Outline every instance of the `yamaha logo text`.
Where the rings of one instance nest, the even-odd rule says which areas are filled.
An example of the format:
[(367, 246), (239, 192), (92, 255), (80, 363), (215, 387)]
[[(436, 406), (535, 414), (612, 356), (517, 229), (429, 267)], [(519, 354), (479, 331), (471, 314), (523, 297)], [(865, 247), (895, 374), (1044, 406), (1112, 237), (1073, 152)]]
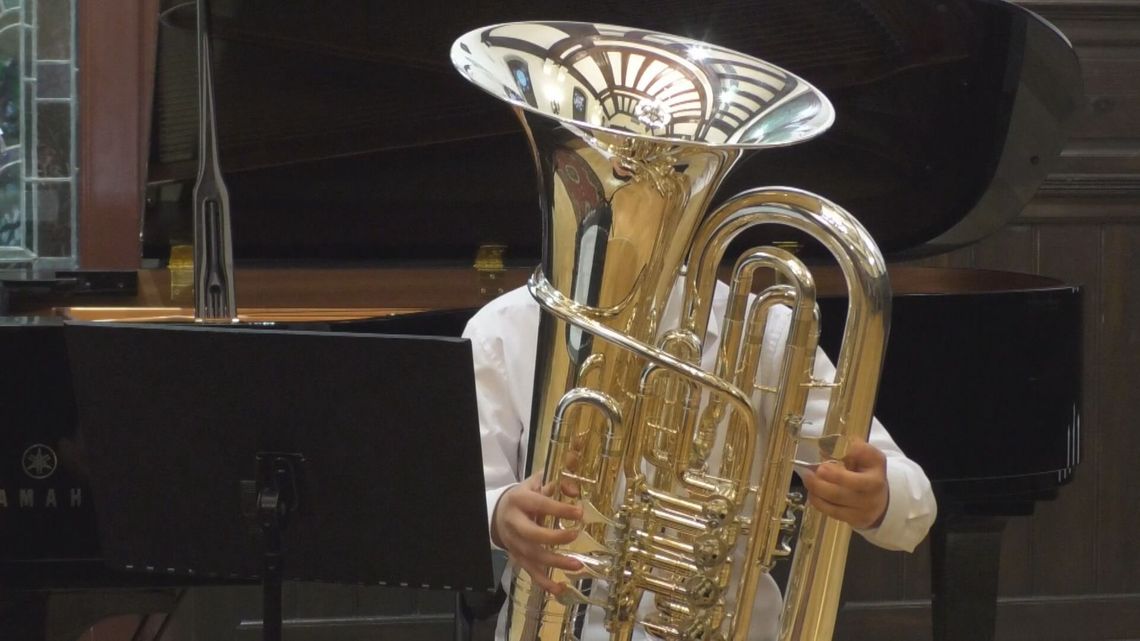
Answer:
[(17, 508), (27, 509), (42, 508), (50, 509), (82, 507), (83, 501), (83, 487), (43, 487), (44, 483), (54, 476), (60, 463), (55, 450), (46, 444), (36, 443), (24, 450), (21, 456), (21, 468), (26, 479), (33, 482), (34, 487), (19, 487), (11, 490), (0, 486), (0, 509)]

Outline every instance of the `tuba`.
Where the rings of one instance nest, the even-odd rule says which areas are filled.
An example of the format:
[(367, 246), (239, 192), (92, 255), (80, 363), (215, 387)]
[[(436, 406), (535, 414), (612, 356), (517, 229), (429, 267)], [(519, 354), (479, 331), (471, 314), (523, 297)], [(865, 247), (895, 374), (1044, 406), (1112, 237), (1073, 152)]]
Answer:
[[(507, 633), (512, 641), (579, 639), (587, 610), (602, 621), (611, 639), (629, 640), (638, 627), (657, 639), (693, 641), (746, 638), (759, 580), (790, 551), (790, 533), (798, 533), (780, 624), (780, 640), (828, 640), (832, 636), (851, 528), (819, 513), (788, 491), (798, 445), (818, 449), (820, 458), (842, 458), (851, 439), (867, 437), (887, 335), (890, 295), (884, 260), (868, 233), (852, 215), (817, 195), (782, 186), (744, 191), (710, 212), (710, 201), (728, 173), (749, 152), (806, 141), (827, 129), (835, 118), (832, 106), (819, 91), (793, 74), (750, 56), (685, 38), (617, 26), (570, 22), (527, 22), (496, 25), (472, 31), (454, 42), (451, 61), (468, 81), (513, 105), (531, 145), (538, 174), (544, 234), (542, 262), (527, 284), (542, 309), (527, 460), (528, 473), (540, 472), (555, 498), (582, 506), (580, 522), (547, 520), (547, 527), (578, 529), (578, 538), (555, 551), (581, 561), (581, 571), (549, 570), (551, 580), (566, 586), (557, 598), (541, 589), (521, 571), (508, 588)], [(819, 320), (812, 274), (798, 258), (777, 246), (755, 247), (736, 260), (714, 364), (701, 364), (719, 266), (730, 242), (743, 230), (761, 224), (783, 225), (805, 232), (830, 250), (846, 278), (850, 303), (834, 381), (813, 379)], [(790, 325), (775, 385), (756, 381), (768, 318), (776, 306), (789, 307)], [(821, 430), (808, 430), (803, 419), (808, 392), (829, 393), (828, 413)], [(773, 274), (774, 285), (753, 295), (753, 281), (761, 271)]]

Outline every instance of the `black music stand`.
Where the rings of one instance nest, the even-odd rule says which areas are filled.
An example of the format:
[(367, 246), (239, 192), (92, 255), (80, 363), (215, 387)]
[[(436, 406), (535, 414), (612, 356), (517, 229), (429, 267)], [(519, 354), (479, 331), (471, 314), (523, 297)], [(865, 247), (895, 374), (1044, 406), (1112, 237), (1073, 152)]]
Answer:
[(79, 428), (87, 454), (103, 556), (110, 565), (131, 570), (212, 580), (260, 579), (264, 587), (263, 638), (276, 641), (281, 637), (281, 579), (486, 591), (493, 586), (469, 343), (460, 339), (199, 326), (70, 323), (65, 330), (75, 389)]

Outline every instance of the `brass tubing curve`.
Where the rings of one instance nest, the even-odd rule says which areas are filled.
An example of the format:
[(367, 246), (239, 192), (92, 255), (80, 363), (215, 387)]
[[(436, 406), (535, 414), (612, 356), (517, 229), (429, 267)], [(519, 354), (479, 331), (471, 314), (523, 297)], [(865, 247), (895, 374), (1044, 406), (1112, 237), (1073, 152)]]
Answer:
[[(669, 474), (684, 481), (684, 466), (677, 463), (687, 461), (691, 447), (691, 435), (686, 428), (694, 423), (700, 394), (691, 382), (668, 377), (659, 387), (663, 388), (659, 398), (645, 410), (645, 421), (658, 420), (663, 425), (675, 425), (680, 426), (671, 437), (671, 456), (661, 457), (654, 447), (648, 461), (660, 475)], [(681, 330), (669, 330), (660, 340), (661, 349), (697, 365), (701, 355), (701, 341), (692, 333)], [(674, 404), (669, 413), (662, 412), (671, 399)], [(666, 482), (663, 477), (655, 477), (655, 483), (662, 486)], [(657, 433), (661, 433), (662, 429), (654, 428)]]
[(614, 443), (617, 431), (622, 422), (622, 412), (617, 402), (609, 395), (594, 389), (578, 387), (570, 390), (563, 395), (555, 410), (550, 437), (551, 445), (547, 452), (546, 464), (544, 467), (543, 486), (551, 481), (548, 475), (555, 470), (561, 475), (562, 468), (561, 461), (565, 448), (570, 440), (563, 435), (563, 429), (566, 413), (576, 405), (587, 405), (599, 410), (605, 418), (606, 428), (603, 434), (603, 457), (610, 457), (614, 455), (617, 448)]
[[(754, 382), (758, 367), (767, 315), (771, 305), (778, 301), (791, 303), (791, 328), (781, 378), (776, 387), (784, 390), (784, 395), (778, 397), (774, 415), (776, 422), (782, 422), (786, 416), (803, 414), (796, 393), (786, 385), (793, 375), (810, 376), (815, 350), (816, 321), (814, 280), (805, 266), (791, 253), (775, 247), (760, 247), (741, 257), (735, 265), (731, 293), (725, 315), (726, 320), (716, 370), (717, 375), (728, 377), (739, 387)], [(747, 324), (745, 318), (751, 286), (755, 271), (760, 268), (774, 269), (791, 282), (791, 286), (779, 286), (771, 296), (764, 296), (751, 308)], [(751, 480), (751, 468), (731, 469), (730, 461), (723, 461), (721, 476), (740, 478), (742, 484)], [(727, 429), (736, 450), (741, 449), (739, 415), (733, 414)], [(713, 398), (705, 412), (721, 413), (719, 399)], [(744, 346), (755, 345), (756, 349), (741, 355), (742, 341)], [(781, 475), (790, 478), (791, 468), (789, 464)], [(768, 461), (784, 459), (774, 459), (769, 445)], [(791, 409), (787, 406), (789, 396), (796, 400), (790, 401)], [(775, 451), (785, 454), (783, 447)]]
[(542, 275), (542, 268), (538, 267), (528, 281), (527, 288), (543, 308), (557, 318), (637, 354), (661, 367), (667, 368), (691, 379), (724, 395), (748, 419), (751, 436), (747, 455), (751, 457), (755, 449), (756, 421), (750, 397), (737, 387), (665, 352), (619, 332), (594, 320), (584, 313), (582, 307), (553, 288)]
[[(843, 343), (837, 364), (836, 389), (830, 404), (824, 431), (825, 435), (845, 433), (846, 425), (854, 425), (864, 432), (870, 423), (889, 322), (890, 291), (885, 262), (870, 235), (852, 215), (825, 199), (801, 190), (783, 187), (750, 189), (730, 200), (710, 215), (712, 234), (722, 226), (738, 228), (765, 223), (783, 224), (810, 234), (830, 250), (840, 265), (848, 286), (849, 308)], [(798, 552), (792, 575), (802, 566), (824, 585), (816, 594), (806, 596), (795, 586), (789, 586), (780, 639), (807, 639), (826, 641), (832, 636), (850, 528), (821, 517), (810, 507), (805, 513), (805, 523), (818, 521), (824, 538), (812, 546), (812, 558), (801, 562)], [(733, 640), (743, 641), (746, 637), (756, 586), (761, 537), (753, 536), (750, 540), (746, 566), (734, 619)], [(815, 567), (826, 566), (822, 577), (815, 576)], [(801, 583), (814, 584), (817, 580), (806, 580)], [(702, 227), (697, 236), (702, 236), (706, 227)], [(708, 255), (699, 258), (707, 263)]]

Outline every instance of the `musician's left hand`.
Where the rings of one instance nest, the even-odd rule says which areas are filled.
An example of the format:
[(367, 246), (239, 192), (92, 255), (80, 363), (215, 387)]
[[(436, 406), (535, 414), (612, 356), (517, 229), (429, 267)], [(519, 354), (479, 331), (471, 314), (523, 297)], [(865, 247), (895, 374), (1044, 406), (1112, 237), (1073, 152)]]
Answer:
[(799, 472), (808, 492), (808, 500), (812, 506), (827, 515), (845, 522), (858, 529), (877, 527), (885, 515), (889, 500), (889, 489), (886, 476), (886, 457), (877, 447), (861, 441), (854, 441), (842, 461), (830, 461)]

